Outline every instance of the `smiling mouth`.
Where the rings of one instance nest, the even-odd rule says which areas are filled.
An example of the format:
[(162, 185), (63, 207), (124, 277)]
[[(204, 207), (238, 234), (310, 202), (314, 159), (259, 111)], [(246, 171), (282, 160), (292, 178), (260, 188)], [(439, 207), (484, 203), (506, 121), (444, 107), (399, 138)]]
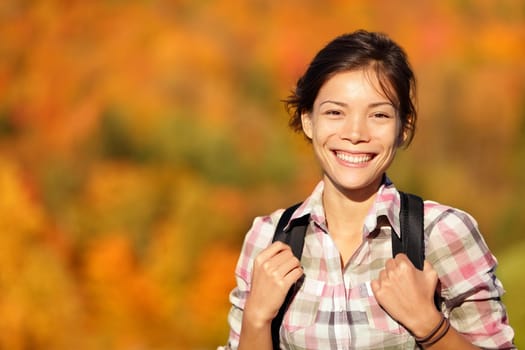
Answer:
[(373, 158), (373, 154), (365, 154), (353, 155), (348, 153), (340, 152), (335, 152), (336, 157), (347, 163), (354, 164), (363, 164), (368, 162)]

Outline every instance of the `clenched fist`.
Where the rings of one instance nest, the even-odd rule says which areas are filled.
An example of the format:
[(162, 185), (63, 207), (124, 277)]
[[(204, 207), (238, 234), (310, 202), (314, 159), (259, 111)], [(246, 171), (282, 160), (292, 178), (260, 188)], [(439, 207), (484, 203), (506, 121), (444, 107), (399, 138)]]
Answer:
[(378, 302), (389, 315), (407, 328), (414, 334), (419, 336), (426, 331), (428, 324), (432, 324), (441, 317), (439, 312), (436, 308), (433, 300), (438, 278), (436, 272), (429, 263), (425, 260), (423, 271), (417, 270), (405, 254), (399, 254), (394, 258), (388, 260), (385, 265), (385, 269), (380, 272), (378, 279), (372, 281), (371, 286), (374, 294)]
[(287, 293), (290, 288), (303, 274), (303, 270), (298, 259), (294, 256), (290, 246), (282, 242), (276, 241), (258, 255), (254, 262), (250, 293), (247, 299), (244, 312), (244, 317), (248, 317), (251, 323), (260, 325), (271, 322), (278, 312), (280, 307), (283, 303)]

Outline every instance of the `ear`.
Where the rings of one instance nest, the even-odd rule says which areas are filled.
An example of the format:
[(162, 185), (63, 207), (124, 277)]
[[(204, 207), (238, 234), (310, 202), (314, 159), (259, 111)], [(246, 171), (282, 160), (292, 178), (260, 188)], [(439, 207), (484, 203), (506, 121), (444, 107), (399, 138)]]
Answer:
[(399, 132), (397, 143), (397, 147), (400, 147), (404, 145), (408, 138), (408, 130), (405, 128)]
[(313, 131), (312, 118), (310, 114), (304, 111), (301, 115), (302, 128), (304, 133), (307, 137), (307, 138), (312, 139)]
[(397, 147), (401, 147), (405, 145), (405, 144), (408, 139), (410, 130), (409, 131), (408, 125), (403, 125), (403, 124), (400, 119), (398, 119), (399, 123), (398, 129), (399, 128), (397, 139)]

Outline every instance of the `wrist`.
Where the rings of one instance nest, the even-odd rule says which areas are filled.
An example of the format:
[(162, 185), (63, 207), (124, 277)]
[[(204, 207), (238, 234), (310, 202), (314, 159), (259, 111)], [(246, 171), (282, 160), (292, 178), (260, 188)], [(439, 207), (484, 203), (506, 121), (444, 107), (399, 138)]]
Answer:
[(444, 337), (445, 337), (448, 332), (450, 328), (450, 323), (448, 319), (443, 315), (442, 315), (439, 323), (430, 333), (423, 337), (415, 337), (416, 344), (424, 348), (426, 348), (440, 341)]
[(261, 308), (255, 307), (250, 307), (247, 303), (243, 313), (243, 326), (245, 325), (253, 329), (263, 329), (266, 327), (270, 327), (272, 322), (273, 318), (269, 317), (261, 312)]
[(423, 338), (434, 331), (438, 328), (444, 317), (442, 313), (436, 310), (426, 314), (428, 316), (418, 321), (409, 329), (412, 334), (417, 338)]

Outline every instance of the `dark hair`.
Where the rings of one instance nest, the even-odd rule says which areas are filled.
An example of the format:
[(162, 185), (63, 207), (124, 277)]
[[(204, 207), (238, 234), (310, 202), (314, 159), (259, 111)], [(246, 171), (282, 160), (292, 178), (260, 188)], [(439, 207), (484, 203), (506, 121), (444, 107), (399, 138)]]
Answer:
[(404, 145), (408, 146), (414, 137), (417, 115), (415, 104), (416, 80), (404, 50), (386, 35), (382, 33), (370, 32), (363, 30), (341, 35), (330, 42), (317, 53), (304, 74), (298, 81), (294, 91), (284, 102), (290, 116), (289, 125), (294, 131), (302, 131), (301, 113), (312, 111), (313, 105), (319, 91), (325, 82), (339, 72), (370, 68), (376, 73), (382, 91), (397, 109), (402, 123), (401, 133), (407, 133)]

